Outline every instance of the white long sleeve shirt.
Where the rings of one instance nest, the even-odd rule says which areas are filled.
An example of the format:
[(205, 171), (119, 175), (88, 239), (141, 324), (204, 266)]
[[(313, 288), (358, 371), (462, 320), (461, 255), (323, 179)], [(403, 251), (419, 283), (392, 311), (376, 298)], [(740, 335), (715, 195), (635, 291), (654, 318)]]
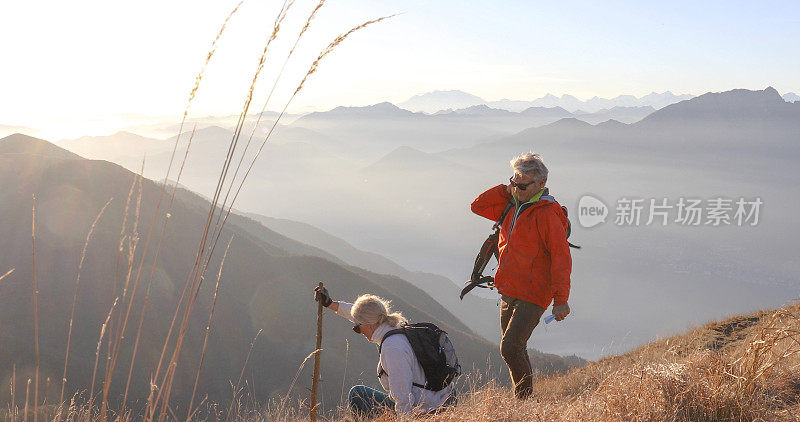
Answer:
[[(381, 385), (395, 403), (395, 411), (400, 414), (417, 413), (424, 413), (439, 407), (453, 394), (454, 383), (450, 384), (440, 391), (436, 392), (412, 385), (415, 384), (424, 385), (426, 381), (424, 371), (414, 353), (410, 343), (405, 335), (399, 334), (390, 336), (380, 345), (384, 335), (391, 330), (396, 328), (384, 323), (376, 328), (370, 341), (381, 346), (378, 364), (377, 373), (381, 373), (379, 380)], [(356, 324), (351, 314), (352, 304), (345, 302), (338, 302), (338, 314)], [(379, 370), (383, 368), (383, 373)]]

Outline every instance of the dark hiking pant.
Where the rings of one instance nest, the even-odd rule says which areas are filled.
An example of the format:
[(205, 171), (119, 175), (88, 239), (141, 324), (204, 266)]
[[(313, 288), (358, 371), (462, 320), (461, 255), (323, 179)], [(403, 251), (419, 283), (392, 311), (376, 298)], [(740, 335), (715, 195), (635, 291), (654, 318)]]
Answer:
[(358, 417), (369, 419), (376, 417), (383, 413), (389, 412), (393, 412), (395, 403), (391, 399), (387, 393), (362, 385), (356, 385), (351, 388), (348, 399), (350, 410)]
[(501, 354), (508, 367), (514, 386), (514, 391), (517, 398), (526, 398), (532, 394), (532, 369), (527, 350), (527, 342), (545, 310), (541, 306), (518, 299), (502, 295), (500, 319), (502, 337), (500, 347)]

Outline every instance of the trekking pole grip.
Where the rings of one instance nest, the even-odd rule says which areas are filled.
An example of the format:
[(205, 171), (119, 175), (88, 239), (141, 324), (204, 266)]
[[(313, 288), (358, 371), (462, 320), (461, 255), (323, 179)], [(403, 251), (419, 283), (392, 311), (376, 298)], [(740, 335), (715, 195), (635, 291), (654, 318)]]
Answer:
[[(320, 371), (321, 350), (322, 332), (322, 324), (323, 306), (322, 301), (317, 301), (317, 322), (316, 345), (313, 376), (312, 385), (311, 397), (310, 422), (316, 422), (317, 402), (317, 395)], [(323, 284), (320, 280), (318, 286), (321, 290), (323, 288)]]

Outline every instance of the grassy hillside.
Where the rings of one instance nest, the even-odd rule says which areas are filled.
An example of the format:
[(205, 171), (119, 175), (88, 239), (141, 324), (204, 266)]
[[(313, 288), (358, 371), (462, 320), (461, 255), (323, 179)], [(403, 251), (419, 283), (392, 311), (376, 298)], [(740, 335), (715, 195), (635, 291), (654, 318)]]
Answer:
[[(430, 421), (687, 421), (800, 421), (800, 304), (795, 303), (777, 310), (765, 310), (709, 323), (680, 335), (658, 340), (625, 354), (602, 359), (562, 374), (538, 376), (534, 384), (534, 396), (522, 402), (514, 398), (510, 388), (485, 375), (473, 374), (463, 379), (459, 403), (453, 410), (424, 419)], [(308, 411), (301, 407), (267, 412), (242, 412), (237, 420), (306, 420)], [(348, 421), (352, 418), (340, 407), (337, 412), (330, 413), (331, 420)], [(377, 421), (417, 420), (412, 418), (383, 415)]]
[[(426, 417), (427, 421), (763, 421), (800, 421), (800, 304), (795, 303), (777, 310), (767, 310), (712, 322), (683, 334), (655, 341), (628, 353), (603, 359), (561, 374), (537, 376), (534, 395), (526, 401), (515, 400), (509, 387), (501, 384), (489, 374), (472, 372), (460, 378), (459, 403), (454, 409), (438, 415)], [(267, 403), (243, 400), (234, 407), (230, 420), (245, 422), (266, 420), (283, 421), (308, 420), (307, 403), (276, 400)], [(227, 407), (211, 403), (203, 407), (203, 419), (226, 419)], [(323, 420), (346, 421), (354, 420), (340, 404), (336, 409), (323, 410)], [(89, 420), (85, 404), (77, 403), (65, 409), (71, 420)], [(387, 414), (375, 420), (382, 421), (419, 420)], [(56, 414), (55, 408), (51, 406), (50, 415)]]
[[(121, 401), (127, 378), (140, 315), (150, 278), (155, 239), (144, 259), (143, 252), (161, 186), (146, 179), (142, 181), (141, 205), (138, 211), (138, 190), (134, 190), (124, 231), (121, 261), (116, 260), (126, 201), (135, 174), (105, 161), (83, 159), (43, 140), (17, 135), (0, 140), (0, 269), (16, 268), (0, 286), (0, 400), (11, 403), (11, 385), (21, 406), (27, 379), (34, 376), (34, 333), (31, 240), (31, 196), (36, 195), (36, 263), (39, 333), (39, 398), (50, 403), (58, 402), (74, 291), (78, 287), (67, 377), (67, 396), (90, 388), (94, 361), (99, 358), (98, 383), (102, 383), (106, 363), (107, 333), (98, 358), (96, 353), (102, 325), (117, 296), (123, 304), (131, 297), (140, 262), (143, 269), (109, 393), (112, 408)], [(368, 292), (384, 296), (414, 321), (434, 321), (450, 333), (466, 368), (486, 368), (492, 362), (494, 375), (505, 378), (497, 346), (471, 334), (459, 320), (421, 290), (399, 278), (379, 275), (347, 266), (313, 248), (284, 237), (242, 217), (233, 216), (222, 233), (222, 243), (235, 236), (223, 270), (222, 283), (198, 389), (198, 401), (207, 395), (209, 402), (226, 403), (244, 365), (250, 344), (259, 330), (264, 330), (253, 348), (242, 381), (254, 399), (264, 401), (286, 395), (303, 359), (314, 350), (316, 307), (311, 294), (317, 280), (323, 280), (337, 299), (349, 300)], [(135, 412), (142, 408), (174, 310), (194, 261), (194, 255), (209, 204), (196, 195), (182, 191), (172, 208), (164, 241), (152, 281), (152, 292), (146, 313), (131, 380), (128, 406)], [(347, 383), (374, 382), (375, 348), (353, 333), (349, 324), (334, 315), (326, 315), (323, 365), (325, 378)], [(184, 412), (194, 381), (223, 250), (212, 258), (180, 356), (170, 403), (176, 413)], [(76, 277), (86, 235), (99, 211), (109, 199), (113, 198), (97, 224), (87, 248), (79, 286)], [(323, 383), (321, 390), (325, 404), (337, 404), (342, 384), (338, 381)], [(541, 356), (541, 371), (561, 370), (573, 364), (554, 355)], [(297, 399), (307, 398), (311, 374), (306, 366), (291, 394)], [(108, 332), (119, 333), (119, 323), (121, 305), (114, 314)], [(160, 228), (167, 207), (160, 209), (156, 227)], [(129, 268), (132, 274), (127, 290), (124, 286)]]
[(515, 401), (507, 387), (500, 387), (494, 382), (474, 385), (454, 411), (429, 419), (435, 421), (483, 420), (490, 421), (726, 421), (800, 421), (800, 304), (795, 303), (778, 310), (767, 310), (710, 323), (681, 335), (655, 341), (628, 353), (603, 359), (560, 375), (542, 376), (536, 380), (534, 398), (524, 402)]

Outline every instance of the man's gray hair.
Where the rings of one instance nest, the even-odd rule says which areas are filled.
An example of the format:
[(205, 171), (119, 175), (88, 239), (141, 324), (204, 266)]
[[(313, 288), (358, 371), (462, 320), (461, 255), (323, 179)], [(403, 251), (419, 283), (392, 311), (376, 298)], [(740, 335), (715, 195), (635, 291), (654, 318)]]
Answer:
[(529, 152), (517, 156), (510, 161), (511, 168), (518, 174), (533, 176), (535, 181), (540, 181), (548, 177), (548, 170), (544, 163), (543, 163), (541, 155)]

